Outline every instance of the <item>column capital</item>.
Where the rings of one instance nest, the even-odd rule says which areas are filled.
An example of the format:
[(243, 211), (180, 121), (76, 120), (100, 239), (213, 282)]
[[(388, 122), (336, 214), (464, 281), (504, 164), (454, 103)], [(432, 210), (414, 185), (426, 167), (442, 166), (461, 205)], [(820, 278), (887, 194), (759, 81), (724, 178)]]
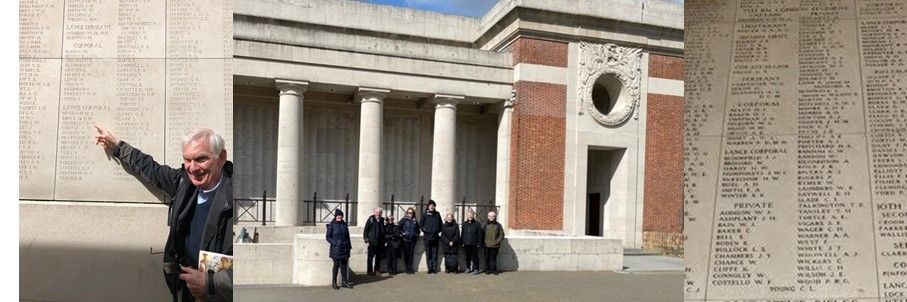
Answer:
[(465, 96), (452, 95), (440, 94), (435, 94), (432, 99), (432, 103), (436, 105), (435, 109), (444, 108), (449, 108), (456, 109), (456, 105), (460, 103), (465, 101)]
[(390, 90), (373, 88), (359, 87), (356, 92), (355, 96), (355, 100), (361, 103), (368, 102), (376, 102), (380, 104), (383, 103), (384, 98), (389, 94)]
[(502, 103), (502, 107), (506, 109), (507, 108), (512, 108), (514, 105), (516, 101), (516, 91), (514, 88), (511, 93), (511, 97), (507, 99), (505, 99)]
[(293, 95), (300, 95), (307, 91), (309, 82), (304, 81), (300, 81), (281, 79), (275, 79), (276, 88), (280, 91), (280, 95), (286, 95), (284, 94)]

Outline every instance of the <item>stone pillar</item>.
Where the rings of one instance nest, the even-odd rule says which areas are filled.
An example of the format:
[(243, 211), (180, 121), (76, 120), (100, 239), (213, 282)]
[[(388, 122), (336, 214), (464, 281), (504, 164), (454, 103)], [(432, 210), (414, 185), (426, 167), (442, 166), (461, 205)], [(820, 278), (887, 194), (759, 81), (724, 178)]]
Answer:
[[(495, 205), (499, 207), (497, 215), (497, 220), (505, 229), (509, 229), (509, 207), (510, 165), (511, 119), (515, 97), (515, 91), (514, 96), (503, 102), (499, 119), (497, 137), (496, 177), (495, 198)], [(477, 213), (477, 215), (486, 215), (486, 213)]]
[(303, 93), (307, 90), (308, 82), (281, 80), (275, 80), (276, 86), (280, 91), (279, 102), (277, 153), (276, 180), (276, 214), (275, 221), (278, 226), (297, 226), (302, 224), (304, 211), (300, 210), (302, 206), (303, 186), (303, 154), (302, 149), (303, 137)]
[(432, 149), (431, 199), (436, 200), (437, 206), (436, 210), (443, 216), (454, 211), (456, 199), (456, 125), (456, 105), (465, 99), (461, 96), (437, 95), (434, 98), (435, 110)]
[(389, 92), (388, 90), (365, 88), (359, 88), (355, 97), (361, 104), (359, 140), (358, 180), (357, 213), (357, 225), (364, 226), (367, 219), (372, 213), (374, 208), (381, 206), (382, 194), (381, 180), (382, 172), (382, 154), (383, 144), (382, 140), (383, 130), (383, 100)]

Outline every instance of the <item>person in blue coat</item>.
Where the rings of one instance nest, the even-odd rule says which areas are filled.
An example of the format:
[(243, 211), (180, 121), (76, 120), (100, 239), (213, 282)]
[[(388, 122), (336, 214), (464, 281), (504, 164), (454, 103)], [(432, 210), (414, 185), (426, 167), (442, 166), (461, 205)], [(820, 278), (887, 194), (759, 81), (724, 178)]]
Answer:
[(332, 286), (335, 290), (339, 288), (336, 281), (338, 272), (341, 272), (342, 286), (348, 288), (352, 288), (348, 282), (348, 267), (351, 249), (351, 243), (348, 226), (347, 222), (343, 220), (344, 214), (340, 209), (335, 209), (335, 218), (331, 223), (327, 224), (326, 239), (330, 244), (329, 257), (333, 259), (332, 280)]

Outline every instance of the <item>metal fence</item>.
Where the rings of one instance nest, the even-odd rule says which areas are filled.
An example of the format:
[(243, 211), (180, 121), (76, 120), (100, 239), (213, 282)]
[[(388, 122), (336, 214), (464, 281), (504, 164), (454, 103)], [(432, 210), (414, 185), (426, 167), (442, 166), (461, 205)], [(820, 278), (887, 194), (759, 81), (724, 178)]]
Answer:
[[(464, 221), (469, 210), (475, 212), (475, 219), (483, 224), (487, 220), (486, 215), (489, 211), (493, 211), (498, 212), (499, 207), (495, 205), (493, 199), (486, 204), (480, 204), (476, 202), (469, 202), (464, 197), (460, 202), (455, 204), (454, 214), (455, 218), (458, 223)], [(386, 215), (393, 215), (398, 222), (405, 213), (408, 208), (412, 207), (416, 212), (416, 220), (420, 218), (427, 208), (427, 202), (424, 196), (420, 196), (419, 201), (397, 201), (392, 193), (390, 201), (381, 203)]]
[[(336, 209), (342, 209), (349, 224), (356, 225), (358, 217), (354, 214), (358, 205), (356, 201), (351, 201), (348, 192), (343, 199), (319, 199), (316, 191), (311, 199), (303, 200), (303, 223), (312, 224), (330, 222), (334, 218), (333, 214)], [(237, 223), (259, 223), (263, 226), (275, 222), (275, 210), (276, 198), (268, 196), (265, 190), (260, 198), (234, 198), (234, 216)], [(395, 194), (391, 194), (391, 200), (381, 203), (386, 215), (393, 215), (398, 220), (404, 215), (406, 210), (411, 207), (416, 211), (416, 216), (418, 220), (427, 208), (427, 201), (423, 195), (418, 201), (396, 200)], [(476, 202), (469, 202), (465, 198), (455, 204), (454, 212), (455, 218), (459, 223), (465, 220), (467, 212), (471, 211), (475, 212), (475, 219), (482, 223), (486, 222), (487, 213), (492, 210), (498, 213), (499, 209), (492, 200), (485, 204), (480, 204)]]
[[(355, 212), (356, 206), (356, 202), (350, 201), (348, 192), (343, 199), (319, 199), (316, 191), (310, 199), (302, 200), (303, 206), (303, 223), (309, 224), (330, 222), (334, 218), (333, 214), (335, 209), (342, 209), (346, 214), (347, 221), (352, 224), (356, 223), (355, 215), (351, 215), (351, 210)], [(234, 198), (234, 215), (236, 223), (261, 223), (262, 226), (275, 222), (275, 210), (276, 198), (268, 197), (267, 192), (263, 191), (261, 198)]]

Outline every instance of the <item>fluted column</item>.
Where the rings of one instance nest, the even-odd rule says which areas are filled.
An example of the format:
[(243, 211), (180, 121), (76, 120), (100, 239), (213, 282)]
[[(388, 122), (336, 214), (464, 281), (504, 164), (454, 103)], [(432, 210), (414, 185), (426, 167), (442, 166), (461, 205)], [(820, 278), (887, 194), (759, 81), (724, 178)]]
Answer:
[(382, 140), (383, 128), (383, 100), (389, 92), (388, 90), (365, 88), (359, 88), (356, 94), (356, 99), (361, 105), (360, 119), (358, 175), (357, 218), (357, 225), (363, 226), (373, 209), (380, 206), (381, 198), (382, 154), (383, 144)]
[(279, 105), (278, 128), (276, 177), (276, 211), (275, 223), (280, 226), (294, 226), (301, 225), (304, 211), (302, 211), (303, 171), (303, 154), (302, 150), (303, 124), (303, 93), (307, 90), (308, 82), (284, 80), (275, 80), (276, 86), (279, 91)]
[[(498, 222), (507, 230), (509, 226), (509, 206), (510, 170), (511, 120), (515, 96), (503, 102), (499, 118), (497, 138), (496, 182), (495, 197), (495, 205), (499, 207), (497, 218)], [(485, 213), (477, 213), (477, 215), (485, 215)]]
[(435, 110), (432, 149), (431, 199), (437, 202), (437, 210), (443, 215), (454, 212), (456, 199), (456, 118), (456, 105), (465, 99), (461, 96), (437, 95), (434, 98)]

